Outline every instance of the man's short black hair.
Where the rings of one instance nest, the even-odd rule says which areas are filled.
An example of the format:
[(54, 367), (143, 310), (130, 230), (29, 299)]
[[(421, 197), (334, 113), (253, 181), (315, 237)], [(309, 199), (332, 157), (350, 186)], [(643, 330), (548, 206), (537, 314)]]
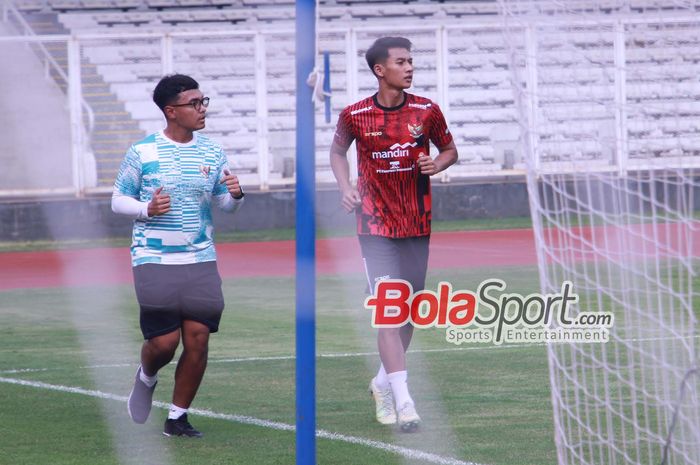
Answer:
[(374, 73), (374, 65), (378, 63), (384, 63), (387, 59), (389, 55), (389, 49), (394, 48), (399, 48), (411, 51), (412, 43), (407, 39), (403, 37), (384, 37), (377, 39), (367, 51), (365, 55), (370, 70)]
[(176, 101), (179, 94), (185, 91), (199, 88), (199, 83), (190, 76), (179, 74), (171, 74), (163, 77), (156, 86), (153, 92), (153, 100), (158, 107), (163, 111), (166, 106)]

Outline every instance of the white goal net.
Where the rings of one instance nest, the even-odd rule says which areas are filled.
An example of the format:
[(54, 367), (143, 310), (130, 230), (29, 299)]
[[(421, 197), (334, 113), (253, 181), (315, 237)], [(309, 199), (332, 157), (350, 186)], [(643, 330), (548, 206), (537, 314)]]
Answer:
[(500, 0), (511, 77), (517, 103), (520, 132), (518, 156), (526, 167), (532, 217), (538, 253), (542, 292), (556, 293), (567, 279), (580, 299), (574, 311), (613, 311), (615, 318), (608, 343), (560, 343), (548, 345), (555, 437), (559, 464), (700, 464), (700, 399), (697, 354), (697, 261), (699, 240), (695, 210), (700, 207), (700, 3), (687, 1), (621, 0), (594, 1)]

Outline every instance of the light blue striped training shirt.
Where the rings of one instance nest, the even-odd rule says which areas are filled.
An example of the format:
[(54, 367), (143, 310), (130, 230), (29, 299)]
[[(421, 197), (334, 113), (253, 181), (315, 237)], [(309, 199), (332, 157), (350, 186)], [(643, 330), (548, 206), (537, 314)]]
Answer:
[(114, 185), (114, 195), (124, 195), (148, 203), (157, 189), (162, 186), (162, 193), (170, 194), (171, 204), (170, 210), (167, 214), (146, 218), (139, 218), (134, 221), (131, 251), (133, 266), (149, 263), (172, 264), (188, 264), (216, 260), (211, 209), (212, 195), (219, 200), (219, 204), (227, 210), (234, 210), (227, 187), (219, 182), (228, 168), (227, 160), (220, 145), (203, 135), (194, 132), (192, 142), (178, 143), (169, 139), (161, 131), (147, 137), (131, 146), (122, 163)]

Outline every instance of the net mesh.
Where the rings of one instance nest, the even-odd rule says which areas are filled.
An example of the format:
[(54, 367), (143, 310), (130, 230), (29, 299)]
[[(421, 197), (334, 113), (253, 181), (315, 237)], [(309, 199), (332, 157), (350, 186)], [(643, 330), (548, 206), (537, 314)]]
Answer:
[(695, 235), (698, 229), (694, 214), (698, 185), (697, 170), (700, 129), (694, 122), (700, 109), (699, 61), (700, 22), (691, 2), (672, 2), (663, 9), (654, 2), (610, 1), (600, 2), (500, 1), (520, 133), (518, 148), (524, 159), (539, 261), (542, 292), (557, 292), (564, 280), (572, 281), (580, 300), (572, 311), (609, 311), (616, 315), (608, 343), (548, 344), (556, 445), (559, 464), (677, 464), (700, 463), (700, 410), (698, 401), (697, 352)]

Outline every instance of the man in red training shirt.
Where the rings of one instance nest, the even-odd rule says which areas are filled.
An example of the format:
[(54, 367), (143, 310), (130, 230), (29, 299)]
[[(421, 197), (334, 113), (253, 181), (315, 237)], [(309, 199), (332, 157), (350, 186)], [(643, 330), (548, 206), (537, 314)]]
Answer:
[[(358, 235), (371, 293), (378, 281), (385, 279), (403, 279), (410, 282), (415, 293), (425, 287), (431, 226), (431, 196), (430, 177), (446, 169), (458, 160), (457, 150), (440, 108), (432, 100), (404, 92), (412, 85), (413, 69), (410, 40), (400, 37), (384, 37), (376, 40), (366, 53), (367, 62), (378, 81), (378, 93), (345, 108), (339, 116), (336, 132), (330, 151), (331, 166), (342, 194), (342, 205), (349, 212), (356, 211)], [(375, 399), (377, 420), (383, 424), (399, 424), (402, 431), (411, 432), (417, 429), (421, 421), (408, 390), (405, 352), (408, 348), (413, 334), (413, 326), (409, 322), (400, 328), (378, 328), (378, 347), (381, 363), (378, 373), (370, 382), (370, 390)], [(352, 141), (356, 142), (358, 165), (357, 188), (350, 183), (347, 151)], [(434, 158), (430, 157), (430, 140), (440, 153)]]

